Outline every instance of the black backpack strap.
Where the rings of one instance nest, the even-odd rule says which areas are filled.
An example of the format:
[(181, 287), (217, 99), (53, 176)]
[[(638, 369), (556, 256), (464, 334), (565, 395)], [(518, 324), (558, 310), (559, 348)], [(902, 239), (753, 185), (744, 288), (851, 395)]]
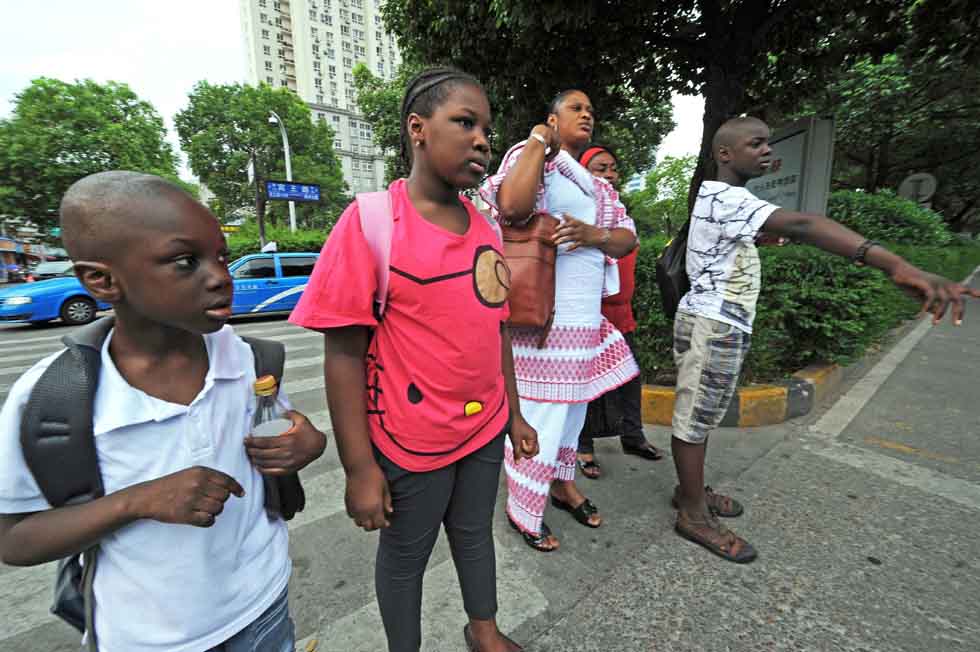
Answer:
[(46, 500), (54, 507), (91, 501), (105, 494), (99, 469), (93, 432), (93, 406), (101, 368), (101, 346), (113, 324), (112, 318), (104, 318), (63, 339), (68, 349), (57, 357), (39, 378), (32, 391), (22, 416), (20, 438), (25, 461)]
[[(104, 489), (94, 440), (93, 409), (101, 368), (101, 348), (115, 321), (112, 317), (106, 317), (84, 327), (63, 339), (67, 349), (52, 362), (35, 384), (22, 415), (20, 439), (25, 461), (46, 500), (54, 507), (84, 503), (104, 496)], [(95, 546), (59, 562), (52, 612), (87, 634), (86, 650), (97, 652), (94, 624), (94, 600), (93, 585), (99, 546)]]
[(285, 358), (285, 347), (281, 342), (258, 338), (242, 336), (242, 339), (251, 347), (255, 363), (256, 378), (266, 375), (273, 375), (280, 385), (283, 377)]
[[(285, 520), (289, 520), (305, 508), (305, 493), (297, 473), (283, 476), (263, 476), (265, 491), (265, 508), (281, 515)], [(285, 347), (281, 342), (251, 337), (241, 337), (252, 349), (255, 365), (256, 378), (266, 375), (273, 375), (281, 387), (285, 360)]]

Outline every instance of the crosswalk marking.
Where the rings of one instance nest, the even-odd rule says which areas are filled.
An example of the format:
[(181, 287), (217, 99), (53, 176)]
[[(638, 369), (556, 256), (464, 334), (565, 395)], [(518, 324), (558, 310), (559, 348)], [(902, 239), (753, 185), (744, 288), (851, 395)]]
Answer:
[[(289, 353), (304, 349), (316, 347), (321, 334), (310, 332), (305, 332), (274, 338), (277, 340), (286, 343), (287, 358)], [(0, 376), (17, 374), (18, 376), (28, 369), (35, 362), (61, 349), (56, 348), (44, 353), (7, 357), (0, 357), (0, 363), (18, 360), (29, 361), (28, 365), (0, 368)], [(315, 357), (287, 359), (286, 368), (293, 369), (316, 365), (322, 365), (323, 359), (322, 352)], [(6, 395), (16, 378), (7, 383), (0, 383), (0, 395)]]
[[(313, 331), (306, 330), (284, 321), (275, 326), (263, 324), (250, 325), (234, 324), (234, 330), (240, 335), (260, 337), (270, 337), (274, 339), (280, 339), (284, 336), (306, 335), (312, 337), (322, 337), (322, 335)], [(35, 338), (19, 338), (9, 344), (12, 350), (15, 346), (17, 352), (48, 350), (52, 352), (62, 349), (62, 339), (73, 331), (65, 329), (59, 334)], [(0, 363), (8, 359), (0, 356)], [(33, 354), (43, 358), (43, 354), (33, 353)]]
[[(463, 649), (462, 628), (466, 621), (454, 563), (448, 559), (427, 569), (423, 586), (422, 625), (422, 649), (437, 651)], [(532, 574), (523, 564), (527, 558), (522, 545), (521, 550), (512, 550), (500, 544), (495, 537), (498, 596), (520, 596), (520, 599), (499, 600), (497, 624), (503, 632), (512, 631), (527, 621), (543, 613), (548, 608), (548, 598), (528, 578)], [(318, 639), (317, 652), (375, 652), (388, 648), (377, 602), (373, 601), (345, 617), (326, 624), (318, 632), (298, 642), (297, 650), (304, 650), (310, 639)]]

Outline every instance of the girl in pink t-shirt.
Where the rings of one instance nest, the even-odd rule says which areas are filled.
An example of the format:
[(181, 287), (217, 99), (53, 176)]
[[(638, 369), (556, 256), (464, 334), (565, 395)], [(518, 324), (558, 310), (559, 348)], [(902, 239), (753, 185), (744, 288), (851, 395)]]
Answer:
[(422, 577), (441, 524), (445, 526), (470, 622), (463, 630), (470, 651), (511, 652), (522, 648), (499, 632), (494, 619), (497, 608), (492, 520), (506, 433), (517, 456), (532, 457), (538, 453), (537, 434), (521, 416), (506, 321), (508, 276), (498, 230), (457, 191), (478, 185), (489, 166), (490, 106), (481, 85), (473, 76), (445, 67), (422, 72), (408, 84), (402, 104), (402, 153), (411, 163), (410, 177), (393, 182), (388, 191), (393, 223), (386, 302), (383, 314), (375, 314), (376, 258), (362, 229), (357, 201), (348, 207), (325, 244), (307, 288), (289, 320), (325, 334), (325, 376), (329, 408), (340, 455), (347, 475), (346, 502), (348, 513), (365, 531), (382, 528), (376, 562), (376, 591), (390, 652), (416, 652), (420, 649)]

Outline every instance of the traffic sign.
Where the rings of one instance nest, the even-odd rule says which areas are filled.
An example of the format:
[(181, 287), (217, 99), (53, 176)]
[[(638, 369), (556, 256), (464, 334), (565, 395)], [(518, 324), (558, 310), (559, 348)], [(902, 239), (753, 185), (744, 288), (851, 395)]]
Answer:
[(280, 200), (304, 202), (320, 202), (320, 187), (318, 184), (298, 183), (283, 181), (265, 181), (268, 200)]

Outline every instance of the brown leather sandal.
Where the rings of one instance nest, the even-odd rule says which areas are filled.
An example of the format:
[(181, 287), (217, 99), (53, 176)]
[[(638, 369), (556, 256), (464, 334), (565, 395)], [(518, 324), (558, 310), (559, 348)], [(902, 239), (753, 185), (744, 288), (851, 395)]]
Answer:
[[(732, 518), (740, 516), (745, 510), (740, 502), (729, 496), (714, 492), (711, 486), (705, 486), (706, 501), (709, 509), (716, 516), (727, 518)], [(679, 499), (680, 487), (676, 485), (671, 504), (675, 509), (679, 509)]]
[(756, 559), (757, 553), (753, 546), (720, 523), (714, 515), (706, 514), (703, 519), (697, 519), (679, 510), (674, 530), (681, 536), (704, 547), (713, 553), (729, 561), (741, 564), (748, 563)]

